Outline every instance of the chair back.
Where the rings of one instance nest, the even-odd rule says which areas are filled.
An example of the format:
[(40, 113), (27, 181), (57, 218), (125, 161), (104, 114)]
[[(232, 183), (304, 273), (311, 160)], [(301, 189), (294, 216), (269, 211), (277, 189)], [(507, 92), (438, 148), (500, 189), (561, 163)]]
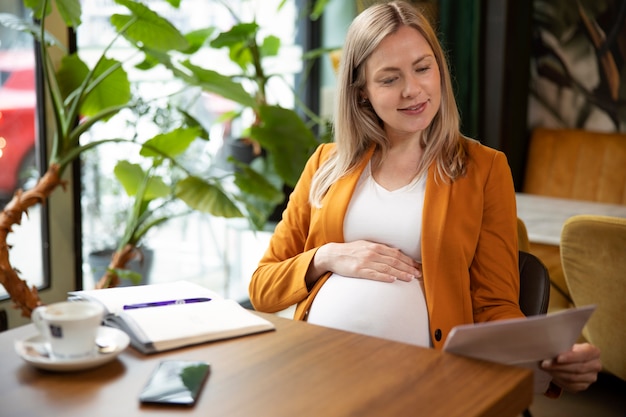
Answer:
[[(550, 285), (549, 272), (543, 263), (535, 256), (523, 250), (529, 246), (528, 234), (525, 225), (522, 220), (518, 218), (518, 235), (520, 247), (519, 256), (520, 292), (519, 298), (520, 310), (527, 316), (546, 314), (548, 309), (550, 290)], [(532, 417), (531, 410), (527, 409), (522, 413), (523, 417)]]
[(530, 252), (530, 243), (527, 229), (525, 223), (518, 216), (517, 220), (518, 240), (518, 247), (520, 251)]
[(561, 259), (566, 282), (575, 305), (581, 306), (595, 303), (598, 307), (583, 330), (583, 336), (591, 343), (599, 347), (601, 351), (601, 359), (605, 370), (626, 381), (626, 219), (622, 218), (592, 215), (577, 215), (567, 220), (563, 226), (561, 240)]
[(550, 286), (549, 273), (543, 263), (535, 256), (529, 253), (519, 250), (520, 293), (519, 300), (521, 310), (527, 316), (538, 315), (547, 313), (550, 291)]

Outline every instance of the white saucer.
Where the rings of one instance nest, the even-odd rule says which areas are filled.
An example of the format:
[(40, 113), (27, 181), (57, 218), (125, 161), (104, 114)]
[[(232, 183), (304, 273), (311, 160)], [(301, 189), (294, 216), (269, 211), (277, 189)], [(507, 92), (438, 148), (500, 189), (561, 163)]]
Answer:
[(117, 329), (109, 327), (101, 326), (98, 330), (97, 338), (115, 345), (115, 349), (107, 353), (100, 353), (94, 348), (94, 353), (86, 357), (67, 359), (50, 358), (47, 354), (47, 348), (41, 335), (34, 336), (22, 341), (15, 341), (15, 350), (22, 359), (28, 363), (38, 368), (46, 370), (65, 372), (90, 369), (104, 364), (113, 360), (129, 345), (130, 340), (127, 334)]

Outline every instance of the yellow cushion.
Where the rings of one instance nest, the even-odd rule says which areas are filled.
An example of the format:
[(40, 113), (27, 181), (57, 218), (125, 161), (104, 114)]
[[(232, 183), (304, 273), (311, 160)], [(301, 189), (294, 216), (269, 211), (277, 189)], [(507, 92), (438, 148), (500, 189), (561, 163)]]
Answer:
[(537, 128), (533, 132), (530, 142), (524, 181), (523, 191), (527, 193), (564, 198), (619, 204), (626, 204), (626, 134), (614, 133), (603, 133), (574, 129), (557, 129)]
[(590, 319), (583, 333), (586, 339), (600, 348), (603, 365), (606, 370), (626, 381), (626, 219), (603, 216), (587, 215), (579, 215), (570, 218), (564, 225), (561, 240), (561, 259), (566, 282), (575, 305), (579, 306), (591, 304), (597, 304), (597, 309)]

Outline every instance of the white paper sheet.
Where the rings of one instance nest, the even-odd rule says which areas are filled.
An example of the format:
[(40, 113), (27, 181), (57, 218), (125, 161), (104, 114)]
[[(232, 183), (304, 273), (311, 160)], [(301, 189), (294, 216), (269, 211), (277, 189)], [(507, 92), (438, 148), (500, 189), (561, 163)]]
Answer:
[(523, 366), (533, 369), (535, 373), (535, 392), (542, 392), (549, 381), (549, 376), (538, 368), (538, 362), (555, 357), (559, 354), (570, 349), (580, 336), (585, 324), (595, 310), (596, 305), (589, 305), (565, 310), (546, 315), (531, 316), (526, 318), (512, 319), (456, 326), (451, 331), (442, 350), (447, 352), (469, 357), (500, 363)]

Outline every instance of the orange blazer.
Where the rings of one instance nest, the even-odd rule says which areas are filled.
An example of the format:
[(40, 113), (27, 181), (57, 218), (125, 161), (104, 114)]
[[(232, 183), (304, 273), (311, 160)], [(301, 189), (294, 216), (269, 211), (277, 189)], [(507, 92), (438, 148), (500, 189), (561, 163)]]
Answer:
[[(428, 169), (422, 223), (422, 264), (425, 294), (429, 317), (431, 339), (435, 348), (441, 349), (451, 329), (456, 325), (524, 316), (519, 307), (519, 280), (516, 201), (511, 173), (505, 154), (468, 139), (467, 147), (469, 156), (466, 175), (451, 183), (435, 179), (434, 165)], [(308, 199), (312, 176), (331, 151), (335, 144), (324, 144), (319, 147), (309, 160), (291, 196), (281, 222), (277, 226), (267, 249), (251, 279), (249, 291), (252, 304), (259, 312), (276, 312), (297, 304), (294, 318), (304, 320), (315, 296), (330, 274), (321, 277), (311, 290), (307, 289), (304, 277), (317, 248), (329, 242), (343, 242), (343, 220), (357, 181), (373, 153), (372, 148), (356, 170), (338, 181), (329, 189), (319, 209), (311, 206)]]

